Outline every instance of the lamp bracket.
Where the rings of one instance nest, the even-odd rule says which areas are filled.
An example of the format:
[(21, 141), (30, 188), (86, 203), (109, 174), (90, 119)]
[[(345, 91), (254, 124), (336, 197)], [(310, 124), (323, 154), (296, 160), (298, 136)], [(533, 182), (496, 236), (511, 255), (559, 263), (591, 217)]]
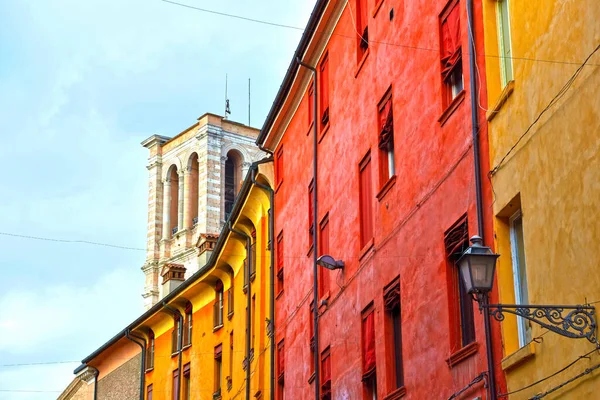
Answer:
[(593, 306), (578, 305), (574, 306), (558, 305), (525, 305), (503, 304), (480, 304), (480, 307), (487, 310), (490, 316), (496, 320), (502, 322), (505, 318), (505, 313), (509, 313), (524, 318), (560, 335), (571, 338), (580, 339), (584, 338), (588, 340), (592, 343), (597, 344), (595, 309)]

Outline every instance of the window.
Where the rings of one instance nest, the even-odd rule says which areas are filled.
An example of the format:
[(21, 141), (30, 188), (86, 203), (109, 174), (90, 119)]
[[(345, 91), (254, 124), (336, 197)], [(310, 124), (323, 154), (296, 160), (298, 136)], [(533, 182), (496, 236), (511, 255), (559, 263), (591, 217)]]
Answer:
[(153, 385), (151, 384), (147, 386), (147, 389), (146, 400), (152, 400), (153, 394)]
[(376, 361), (375, 338), (375, 316), (373, 304), (371, 304), (362, 312), (362, 355), (363, 364), (362, 373), (363, 371), (362, 379), (364, 386), (364, 396), (365, 400), (377, 400), (376, 371)]
[[(320, 223), (319, 230), (320, 228), (319, 237), (319, 256), (329, 254), (329, 234), (328, 215), (327, 213)], [(329, 291), (329, 271), (325, 268), (319, 268), (318, 281), (319, 297), (321, 298), (327, 295)]]
[(386, 331), (386, 352), (392, 356), (387, 358), (388, 366), (388, 372), (392, 378), (388, 380), (389, 384), (388, 390), (391, 392), (404, 386), (402, 351), (401, 314), (400, 291), (400, 281), (398, 277), (384, 288), (384, 297), (385, 317), (386, 319), (384, 327)]
[(232, 385), (233, 368), (234, 360), (234, 342), (233, 329), (230, 333), (230, 342), (229, 363), (229, 375), (227, 378), (227, 389), (231, 391)]
[(224, 307), (223, 300), (223, 284), (221, 280), (217, 280), (215, 285), (215, 289), (216, 295), (215, 294), (214, 313), (214, 328), (220, 328), (223, 324), (223, 311)]
[(323, 58), (320, 65), (320, 85), (321, 89), (319, 94), (320, 96), (320, 108), (321, 128), (325, 128), (329, 122), (329, 75), (328, 54), (326, 53)]
[(365, 247), (373, 237), (373, 207), (372, 203), (373, 199), (371, 177), (371, 157), (369, 152), (359, 164), (359, 174), (360, 178), (359, 182), (360, 200), (360, 240), (361, 248)]
[(284, 397), (284, 375), (285, 367), (284, 344), (284, 340), (282, 339), (277, 346), (277, 379), (278, 379), (277, 398), (278, 400), (282, 400)]
[(380, 186), (383, 186), (395, 174), (394, 153), (394, 132), (393, 117), (392, 88), (390, 87), (379, 103), (378, 108), (378, 123), (379, 121), (378, 132), (379, 136), (378, 140), (380, 167)]
[(172, 395), (172, 399), (175, 400), (179, 400), (180, 396), (179, 389), (179, 370), (177, 369), (173, 371), (173, 378), (172, 391), (173, 389)]
[(168, 227), (163, 239), (170, 239), (178, 230), (178, 218), (179, 196), (179, 175), (176, 166), (174, 165), (169, 168), (167, 178), (164, 184), (165, 198), (163, 218), (163, 223)]
[[(516, 304), (529, 304), (527, 283), (526, 266), (524, 248), (524, 244), (523, 223), (521, 211), (519, 211), (510, 218), (510, 234), (511, 252), (513, 268), (513, 279), (515, 295), (515, 300)], [(518, 334), (520, 347), (524, 346), (532, 340), (532, 334), (530, 321), (521, 317), (517, 317)]]
[(506, 86), (509, 82), (513, 80), (513, 73), (512, 60), (510, 26), (509, 0), (497, 0), (497, 16), (498, 36), (500, 63), (501, 69), (502, 85)]
[(182, 318), (180, 314), (174, 315), (174, 326), (172, 332), (172, 355), (177, 354), (181, 349), (182, 340), (181, 342), (182, 325), (181, 327), (182, 322)]
[(309, 343), (310, 353), (309, 368), (311, 376), (315, 373), (315, 356), (316, 348), (315, 350), (314, 329), (314, 301), (311, 301), (309, 307)]
[(190, 376), (190, 365), (188, 362), (183, 368), (183, 400), (190, 400), (191, 398)]
[(213, 396), (216, 397), (221, 395), (221, 390), (222, 368), (222, 345), (220, 344), (215, 347), (214, 354), (214, 360), (215, 358), (214, 367), (214, 392)]
[(277, 249), (276, 253), (277, 257), (277, 291), (278, 295), (282, 293), (284, 289), (284, 251), (283, 232), (280, 232), (277, 238)]
[(282, 148), (281, 146), (277, 152), (275, 173), (276, 175), (276, 185), (277, 187), (282, 183), (284, 175), (283, 160), (284, 162), (283, 146)]
[(313, 232), (314, 222), (314, 179), (311, 179), (308, 189), (308, 210), (309, 242), (310, 247), (312, 248), (314, 244), (313, 242), (314, 240)]
[[(227, 292), (228, 296), (228, 318), (231, 318), (234, 312), (234, 289), (232, 285), (228, 290)], [(233, 279), (231, 282), (233, 283)]]
[(357, 41), (358, 49), (357, 53), (359, 62), (361, 61), (368, 48), (369, 44), (368, 35), (369, 37), (368, 26), (368, 13), (367, 0), (356, 0), (356, 13), (355, 17), (356, 21), (357, 37)]
[(254, 350), (256, 337), (255, 338), (256, 316), (256, 296), (255, 293), (252, 297), (251, 302), (251, 320), (250, 324), (251, 334), (251, 354), (254, 354)]
[(448, 269), (448, 284), (450, 315), (450, 333), (453, 352), (475, 341), (475, 333), (473, 303), (472, 299), (465, 289), (456, 261), (468, 247), (468, 221), (465, 213), (450, 229), (446, 231), (444, 241), (446, 253)]
[(452, 0), (441, 15), (440, 20), (441, 44), (440, 46), (441, 52), (442, 75), (444, 98), (444, 108), (448, 107), (452, 101), (464, 88), (462, 61), (461, 33), (460, 20), (460, 10), (458, 6), (458, 0)]
[(330, 349), (328, 346), (321, 354), (321, 400), (332, 400), (331, 379), (331, 368)]
[(148, 334), (148, 341), (145, 359), (145, 363), (146, 363), (145, 367), (146, 371), (152, 370), (154, 367), (154, 360), (155, 344), (155, 340), (154, 333), (151, 329)]
[(183, 329), (183, 347), (190, 346), (192, 343), (192, 304), (188, 301), (185, 308), (185, 319)]
[(309, 126), (311, 126), (314, 122), (314, 83), (315, 82), (311, 81), (308, 91), (308, 118)]

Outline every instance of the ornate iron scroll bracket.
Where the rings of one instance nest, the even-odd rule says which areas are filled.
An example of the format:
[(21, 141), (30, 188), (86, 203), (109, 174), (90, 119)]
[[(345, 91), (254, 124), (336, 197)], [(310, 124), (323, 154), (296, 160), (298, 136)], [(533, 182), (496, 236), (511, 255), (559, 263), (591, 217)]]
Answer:
[(596, 332), (597, 324), (595, 317), (595, 307), (580, 305), (575, 306), (553, 305), (524, 305), (502, 304), (480, 304), (481, 308), (486, 309), (490, 316), (496, 320), (502, 322), (505, 318), (505, 313), (509, 313), (524, 318), (560, 335), (571, 338), (580, 339), (585, 338), (594, 344), (598, 344)]

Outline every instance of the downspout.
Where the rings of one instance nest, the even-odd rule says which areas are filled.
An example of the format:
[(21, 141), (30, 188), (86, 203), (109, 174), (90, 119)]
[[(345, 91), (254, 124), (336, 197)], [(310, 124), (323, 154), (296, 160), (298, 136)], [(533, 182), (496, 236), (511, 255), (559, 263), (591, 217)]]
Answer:
[(183, 324), (183, 318), (180, 312), (167, 304), (164, 300), (162, 304), (165, 309), (170, 311), (174, 317), (177, 316), (179, 317), (178, 331), (178, 341), (177, 345), (178, 351), (178, 389), (179, 393), (177, 395), (177, 399), (181, 399), (181, 391), (182, 369), (182, 357), (181, 350), (182, 346)]
[[(141, 360), (140, 383), (140, 400), (144, 400), (145, 378), (145, 367), (146, 345), (146, 340), (139, 336), (132, 334), (128, 328), (125, 334), (126, 338), (136, 344), (140, 346), (141, 350)], [(143, 344), (133, 339), (133, 338), (141, 340)]]
[(98, 381), (99, 371), (99, 370), (95, 368), (94, 379), (94, 387), (93, 400), (97, 400)]
[[(473, 0), (467, 0), (467, 8), (469, 43), (469, 55), (471, 103), (472, 131), (474, 158), (474, 166), (476, 197), (476, 205), (478, 228), (478, 235), (484, 239), (484, 224), (483, 207), (480, 154), (479, 133), (479, 127), (477, 93), (475, 48), (473, 13)], [(486, 339), (486, 345), (490, 399), (495, 400), (497, 399), (492, 342), (492, 336), (489, 312), (484, 311), (484, 324)]]
[(320, 381), (319, 360), (320, 356), (319, 351), (319, 329), (318, 322), (319, 318), (318, 311), (319, 306), (318, 301), (318, 267), (317, 263), (318, 251), (317, 231), (318, 223), (318, 182), (317, 148), (318, 141), (317, 134), (317, 125), (318, 121), (317, 112), (317, 101), (318, 95), (317, 76), (317, 72), (315, 68), (302, 62), (299, 57), (296, 57), (296, 61), (299, 65), (308, 69), (312, 72), (313, 76), (314, 91), (313, 102), (313, 114), (314, 118), (313, 125), (313, 194), (313, 287), (313, 297), (314, 341), (315, 351), (314, 355), (315, 387), (315, 400), (320, 400)]
[(270, 187), (262, 184), (256, 181), (255, 176), (256, 169), (252, 169), (252, 181), (254, 185), (265, 190), (269, 193), (270, 202), (269, 217), (269, 227), (270, 259), (270, 316), (269, 316), (271, 327), (270, 356), (270, 379), (271, 383), (270, 400), (275, 400), (275, 391), (274, 389), (276, 385), (275, 372), (275, 317), (274, 313), (275, 301), (275, 285), (274, 281), (275, 277), (274, 270), (274, 196), (274, 190)]
[(228, 227), (230, 231), (246, 238), (246, 254), (248, 267), (246, 269), (246, 278), (248, 286), (247, 297), (247, 310), (246, 355), (247, 364), (246, 365), (246, 400), (250, 400), (250, 386), (251, 370), (250, 372), (251, 364), (250, 356), (251, 346), (251, 327), (252, 323), (251, 318), (251, 281), (250, 277), (252, 268), (252, 257), (250, 256), (251, 246), (251, 240), (250, 236), (243, 232), (237, 230), (232, 227), (231, 221), (229, 221), (229, 225)]

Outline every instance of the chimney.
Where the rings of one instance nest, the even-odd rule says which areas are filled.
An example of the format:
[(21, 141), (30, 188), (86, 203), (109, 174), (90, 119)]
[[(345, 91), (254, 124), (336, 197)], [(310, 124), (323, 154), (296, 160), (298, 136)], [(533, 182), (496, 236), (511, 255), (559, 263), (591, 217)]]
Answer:
[(215, 247), (216, 243), (218, 239), (218, 235), (206, 234), (201, 234), (197, 243), (197, 247), (199, 252), (198, 255), (198, 268), (204, 267), (208, 261)]
[(164, 298), (167, 295), (177, 288), (185, 279), (185, 275), (186, 269), (183, 265), (179, 264), (165, 264), (162, 268), (161, 275), (163, 279), (162, 284), (162, 294)]

